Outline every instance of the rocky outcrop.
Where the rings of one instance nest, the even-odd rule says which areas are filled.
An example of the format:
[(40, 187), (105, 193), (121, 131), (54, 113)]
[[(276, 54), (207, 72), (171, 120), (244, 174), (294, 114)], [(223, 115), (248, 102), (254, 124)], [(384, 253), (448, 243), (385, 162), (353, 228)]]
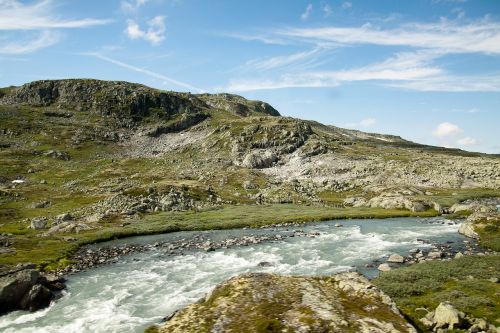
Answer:
[(241, 116), (248, 116), (254, 113), (267, 114), (273, 116), (280, 116), (279, 112), (266, 102), (247, 100), (241, 96), (224, 93), (219, 94), (202, 94), (197, 96), (211, 107), (231, 112)]
[(246, 155), (242, 163), (243, 166), (249, 168), (258, 168), (256, 169), (266, 168), (270, 167), (273, 163), (277, 161), (277, 155), (270, 151), (255, 151)]
[(49, 275), (45, 275), (38, 270), (34, 268), (34, 265), (24, 265), (0, 275), (0, 314), (16, 310), (25, 310), (34, 311), (48, 306), (52, 300), (58, 296), (58, 292), (64, 288), (63, 281), (57, 277), (53, 277)]
[(309, 277), (283, 276), (268, 274), (249, 274), (235, 277), (220, 285), (202, 300), (176, 313), (164, 324), (159, 327), (157, 331), (170, 333), (181, 332), (185, 333), (192, 332), (337, 332), (371, 332), (376, 333), (417, 332), (403, 317), (396, 306), (389, 297), (372, 285), (368, 280), (357, 273), (344, 273), (328, 277)]
[(72, 79), (67, 80), (49, 80), (35, 81), (16, 88), (10, 88), (7, 93), (0, 97), (0, 105), (21, 104), (36, 106), (55, 106), (62, 109), (92, 111), (106, 115), (114, 115), (135, 120), (139, 120), (154, 113), (160, 119), (166, 119), (170, 116), (185, 113), (198, 113), (207, 109), (212, 109), (218, 106), (236, 114), (245, 114), (251, 111), (275, 116), (279, 116), (278, 112), (267, 103), (256, 101), (248, 101), (242, 97), (229, 95), (193, 95), (189, 93), (181, 93), (162, 91), (137, 84), (119, 81), (104, 81), (88, 79)]

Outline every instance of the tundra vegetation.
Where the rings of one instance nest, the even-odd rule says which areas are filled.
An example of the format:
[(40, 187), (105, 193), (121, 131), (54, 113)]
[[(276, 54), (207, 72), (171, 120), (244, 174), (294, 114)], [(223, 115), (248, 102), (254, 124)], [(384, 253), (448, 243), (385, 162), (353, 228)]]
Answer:
[[(45, 270), (56, 270), (71, 263), (71, 254), (84, 244), (134, 235), (176, 231), (252, 227), (285, 222), (302, 222), (359, 217), (433, 216), (443, 214), (468, 219), (469, 233), (479, 237), (484, 245), (496, 251), (500, 248), (498, 214), (490, 208), (500, 195), (500, 156), (416, 144), (395, 136), (361, 132), (283, 116), (269, 104), (228, 94), (194, 94), (163, 91), (132, 83), (91, 80), (47, 80), (0, 89), (0, 266), (5, 272), (17, 264), (30, 262)], [(442, 300), (450, 300), (458, 308), (494, 322), (498, 317), (498, 285), (486, 280), (498, 273), (498, 255), (420, 264), (383, 274), (375, 283), (393, 297), (418, 327), (416, 307), (436, 307)]]

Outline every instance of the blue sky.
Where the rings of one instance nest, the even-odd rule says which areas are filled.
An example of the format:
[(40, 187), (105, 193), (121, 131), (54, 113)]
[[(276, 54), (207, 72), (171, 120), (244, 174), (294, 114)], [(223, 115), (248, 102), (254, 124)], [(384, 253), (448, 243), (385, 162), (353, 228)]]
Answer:
[(399, 135), (415, 142), (500, 154), (500, 0), (466, 0), (346, 1), (324, 0), (315, 1), (267, 0), (110, 0), (106, 1), (52, 0), (29, 1), (0, 0), (0, 86), (19, 85), (33, 80), (83, 77), (137, 82), (161, 89), (198, 92), (232, 92), (248, 98), (267, 101), (285, 115), (366, 131)]

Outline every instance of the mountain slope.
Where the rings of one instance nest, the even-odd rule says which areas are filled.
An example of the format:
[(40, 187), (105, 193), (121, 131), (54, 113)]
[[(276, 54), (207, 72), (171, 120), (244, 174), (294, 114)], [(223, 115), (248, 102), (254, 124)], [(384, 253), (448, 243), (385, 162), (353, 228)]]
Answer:
[[(35, 81), (20, 87), (0, 89), (0, 231), (21, 236), (10, 255), (5, 249), (0, 262), (11, 263), (28, 258), (31, 252), (21, 253), (22, 245), (65, 237), (69, 239), (139, 222), (145, 216), (163, 211), (197, 211), (238, 204), (312, 204), (330, 207), (356, 207), (392, 209), (417, 212), (447, 212), (451, 205), (465, 199), (500, 194), (500, 157), (421, 145), (392, 136), (360, 132), (282, 116), (268, 104), (228, 94), (198, 95), (162, 91), (131, 83), (90, 80)], [(54, 245), (48, 257), (62, 257), (67, 246)]]

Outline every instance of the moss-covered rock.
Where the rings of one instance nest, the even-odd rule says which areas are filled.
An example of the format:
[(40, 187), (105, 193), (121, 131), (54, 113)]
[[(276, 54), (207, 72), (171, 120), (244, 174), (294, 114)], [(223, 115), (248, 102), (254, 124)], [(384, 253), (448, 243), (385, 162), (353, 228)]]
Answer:
[(203, 300), (180, 311), (158, 328), (159, 332), (167, 333), (210, 332), (376, 332), (382, 333), (397, 332), (417, 332), (402, 316), (390, 298), (371, 284), (367, 279), (356, 273), (344, 273), (328, 277), (312, 277), (284, 276), (269, 274), (248, 274), (235, 277), (218, 286)]

